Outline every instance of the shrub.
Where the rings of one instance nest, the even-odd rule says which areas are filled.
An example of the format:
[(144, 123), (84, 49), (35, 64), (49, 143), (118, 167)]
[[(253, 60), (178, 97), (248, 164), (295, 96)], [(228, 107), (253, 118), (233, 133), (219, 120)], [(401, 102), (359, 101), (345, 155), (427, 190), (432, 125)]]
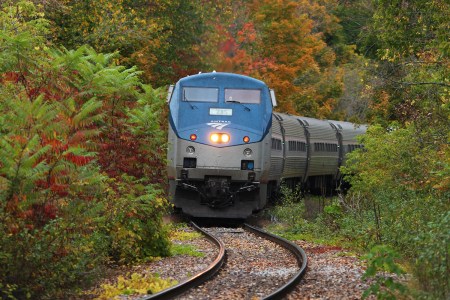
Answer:
[(399, 275), (404, 274), (404, 271), (393, 261), (400, 256), (395, 251), (384, 245), (379, 245), (372, 248), (370, 252), (366, 256), (368, 266), (363, 276), (363, 279), (367, 279), (371, 278), (376, 280), (363, 294), (363, 299), (366, 299), (370, 295), (376, 295), (378, 299), (387, 299), (396, 300), (398, 295), (406, 293), (407, 289), (404, 285), (398, 282), (392, 275)]
[(1, 284), (7, 287), (15, 284), (11, 294), (17, 298), (48, 298), (61, 297), (69, 291), (84, 286), (94, 279), (107, 259), (108, 240), (104, 234), (95, 230), (99, 224), (98, 211), (100, 207), (95, 203), (86, 203), (82, 201), (73, 201), (65, 207), (61, 207), (59, 213), (60, 217), (55, 218), (40, 228), (29, 229), (29, 225), (23, 220), (17, 219), (11, 221), (11, 215), (2, 210), (0, 221), (0, 272)]
[(356, 151), (350, 154), (345, 171), (349, 176), (352, 186), (350, 195), (360, 194), (364, 200), (353, 216), (367, 215), (367, 219), (359, 225), (346, 218), (347, 226), (343, 227), (349, 236), (352, 229), (360, 236), (367, 236), (368, 246), (382, 243), (389, 246), (402, 254), (402, 258), (410, 261), (414, 273), (425, 293), (436, 298), (448, 297), (449, 283), (447, 277), (449, 269), (448, 257), (449, 251), (448, 235), (449, 229), (447, 212), (449, 211), (449, 187), (444, 174), (448, 174), (448, 146), (444, 141), (445, 137), (435, 133), (433, 128), (420, 128), (413, 122), (402, 127), (394, 125), (387, 130), (379, 126), (372, 126), (362, 141), (365, 146), (364, 151)]
[(278, 205), (270, 212), (273, 218), (277, 219), (276, 220), (284, 222), (288, 224), (295, 224), (303, 221), (305, 210), (305, 205), (303, 201), (300, 201), (301, 197), (301, 192), (299, 187), (294, 190), (282, 184), (281, 188), (281, 192), (282, 196), (280, 205)]
[[(153, 166), (160, 166), (164, 159), (158, 153), (143, 150), (145, 143), (153, 136), (161, 136), (159, 125), (139, 126), (139, 132), (133, 133), (125, 124), (139, 124), (156, 112), (161, 103), (162, 93), (142, 84), (137, 69), (115, 65), (114, 58), (118, 55), (97, 53), (88, 46), (83, 46), (75, 50), (57, 49), (44, 40), (50, 26), (30, 1), (9, 1), (0, 7), (0, 251), (0, 297), (35, 298), (63, 298), (92, 279), (111, 258), (127, 263), (153, 256), (169, 254), (169, 242), (161, 219), (165, 202), (156, 186), (150, 185), (152, 173), (138, 179), (127, 174), (134, 171), (114, 164), (125, 157), (132, 157), (134, 170), (144, 161), (146, 172)], [(115, 139), (104, 139), (104, 134), (117, 127), (122, 130), (121, 135), (127, 142), (120, 148), (126, 150), (129, 145), (138, 146), (131, 156), (115, 150)], [(109, 157), (119, 157), (108, 166), (98, 163), (104, 155), (99, 154), (109, 153)], [(134, 105), (144, 108), (145, 114), (140, 115), (127, 108)], [(108, 179), (110, 169), (116, 169), (115, 179)], [(148, 139), (140, 143), (142, 135)]]
[(346, 211), (343, 216), (339, 223), (339, 230), (338, 234), (342, 235), (345, 240), (350, 241), (353, 246), (359, 249), (364, 251), (373, 247), (376, 243), (376, 229), (375, 225), (374, 216), (371, 211), (363, 211), (357, 214)]
[(415, 246), (417, 250), (417, 257), (414, 269), (414, 273), (421, 287), (426, 292), (422, 295), (427, 298), (446, 299), (450, 298), (450, 234), (450, 212), (448, 211), (438, 215), (437, 221), (429, 222), (426, 228), (415, 240)]
[(322, 216), (326, 226), (335, 231), (339, 229), (339, 224), (343, 216), (343, 212), (340, 204), (335, 199), (330, 205), (326, 205), (324, 208)]
[(146, 276), (134, 273), (128, 279), (122, 276), (119, 276), (118, 281), (116, 285), (110, 285), (108, 284), (102, 285), (103, 291), (97, 299), (100, 300), (105, 299), (121, 299), (117, 296), (123, 295), (144, 294), (153, 294), (177, 284), (177, 281), (168, 279), (161, 279), (157, 273), (153, 276)]
[[(165, 199), (161, 195), (161, 191), (150, 185), (143, 185), (140, 181), (131, 176), (123, 175), (121, 181), (110, 180), (110, 187), (103, 203), (105, 206), (104, 215), (105, 221), (103, 229), (110, 239), (110, 254), (116, 260), (123, 263), (129, 263), (134, 261), (141, 260), (155, 256), (165, 256), (169, 255), (169, 250), (168, 229), (163, 225), (162, 218), (167, 204)], [(117, 187), (118, 191), (114, 191), (113, 187)]]

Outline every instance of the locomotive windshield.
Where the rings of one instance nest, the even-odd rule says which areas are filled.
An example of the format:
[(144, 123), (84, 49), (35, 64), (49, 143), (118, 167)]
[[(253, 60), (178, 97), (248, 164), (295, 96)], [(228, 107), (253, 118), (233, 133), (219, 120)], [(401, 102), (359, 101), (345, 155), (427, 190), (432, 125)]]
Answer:
[(218, 102), (219, 89), (217, 88), (184, 87), (183, 92), (183, 96), (182, 100), (184, 101), (205, 102)]
[(261, 92), (260, 90), (250, 89), (225, 89), (225, 101), (228, 102), (236, 102), (248, 104), (260, 104), (261, 100)]

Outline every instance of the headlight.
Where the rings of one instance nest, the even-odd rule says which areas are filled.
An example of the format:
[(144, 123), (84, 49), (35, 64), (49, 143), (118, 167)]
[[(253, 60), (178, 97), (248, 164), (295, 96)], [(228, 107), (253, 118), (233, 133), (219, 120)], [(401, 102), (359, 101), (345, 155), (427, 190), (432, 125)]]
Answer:
[(221, 140), (224, 144), (225, 143), (229, 142), (230, 138), (231, 137), (227, 134), (222, 134), (221, 136)]
[(252, 150), (250, 148), (246, 148), (243, 152), (244, 156), (249, 157), (252, 155)]
[(220, 138), (219, 134), (215, 133), (211, 135), (210, 138), (212, 142), (216, 143), (218, 142)]
[(230, 140), (230, 136), (228, 134), (224, 133), (212, 133), (210, 136), (210, 140), (214, 143), (228, 143)]

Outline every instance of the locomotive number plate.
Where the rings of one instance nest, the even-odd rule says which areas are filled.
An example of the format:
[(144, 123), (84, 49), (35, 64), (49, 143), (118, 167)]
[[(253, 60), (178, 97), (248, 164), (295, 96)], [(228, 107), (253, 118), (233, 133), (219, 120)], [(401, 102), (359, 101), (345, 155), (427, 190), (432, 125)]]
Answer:
[(210, 108), (209, 114), (211, 115), (228, 116), (232, 116), (232, 109), (216, 108)]

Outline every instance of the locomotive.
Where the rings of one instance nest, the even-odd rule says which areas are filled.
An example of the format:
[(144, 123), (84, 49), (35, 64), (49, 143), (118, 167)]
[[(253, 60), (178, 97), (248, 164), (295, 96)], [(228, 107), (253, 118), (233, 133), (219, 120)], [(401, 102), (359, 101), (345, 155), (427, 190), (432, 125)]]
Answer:
[(185, 214), (195, 217), (222, 218), (245, 218), (264, 207), (278, 189), (282, 181), (289, 186), (300, 185), (303, 189), (324, 194), (331, 192), (341, 180), (339, 168), (345, 161), (346, 154), (361, 146), (356, 140), (356, 136), (366, 132), (366, 126), (358, 126), (349, 122), (321, 120), (275, 112), (276, 100), (275, 93), (264, 82), (247, 76), (229, 73), (213, 72), (185, 77), (169, 88), (168, 99), (169, 110), (168, 155), (169, 198), (175, 207), (180, 208)]

